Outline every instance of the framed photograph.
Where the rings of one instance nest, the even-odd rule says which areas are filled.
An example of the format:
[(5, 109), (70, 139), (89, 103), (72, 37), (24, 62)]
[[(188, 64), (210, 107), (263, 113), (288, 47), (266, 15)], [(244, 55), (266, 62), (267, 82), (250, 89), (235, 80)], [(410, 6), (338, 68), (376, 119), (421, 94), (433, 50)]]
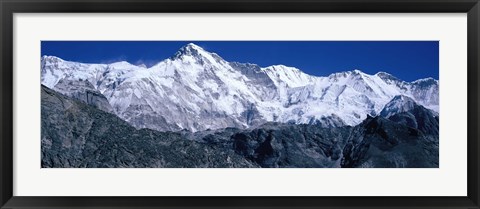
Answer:
[(478, 114), (479, 66), (479, 0), (359, 1), (294, 1), (290, 0), (230, 1), (205, 0), (165, 1), (16, 1), (0, 2), (2, 14), (1, 53), (1, 120), (0, 207), (6, 208), (281, 208), (479, 208)]

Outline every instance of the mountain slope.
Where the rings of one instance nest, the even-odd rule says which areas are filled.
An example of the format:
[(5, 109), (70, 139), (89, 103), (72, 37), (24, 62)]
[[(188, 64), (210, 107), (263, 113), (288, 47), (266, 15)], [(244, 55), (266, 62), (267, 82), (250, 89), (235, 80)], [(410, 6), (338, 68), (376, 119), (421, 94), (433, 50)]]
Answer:
[(418, 106), (413, 99), (410, 98), (406, 96), (400, 95), (396, 95), (391, 101), (387, 103), (380, 113), (380, 116), (387, 118), (388, 118), (393, 115), (400, 113), (405, 112), (412, 110), (415, 106)]
[[(418, 129), (380, 117), (368, 118), (363, 122), (354, 128), (353, 134), (349, 139), (343, 151), (343, 158), (341, 164), (342, 167), (394, 167), (399, 168), (403, 167), (412, 168), (434, 168), (439, 167), (439, 141), (438, 134), (430, 133), (423, 133)], [(438, 130), (438, 122), (436, 127), (431, 127)]]
[(177, 168), (186, 167), (257, 167), (252, 163), (230, 150), (219, 149), (208, 145), (184, 139), (181, 135), (173, 133), (163, 133), (147, 129), (137, 130), (121, 119), (116, 116), (85, 104), (79, 100), (69, 98), (42, 86), (41, 91), (42, 100), (41, 105), (41, 145), (42, 153), (41, 164), (43, 168), (52, 167), (73, 168), (91, 167), (98, 168), (113, 167), (117, 168), (122, 167), (146, 167), (150, 168), (157, 167), (173, 167)]
[(65, 61), (57, 57), (47, 56), (42, 57), (42, 84), (66, 95), (75, 95), (79, 93), (65, 91), (56, 86), (61, 81), (87, 81), (106, 98), (115, 114), (137, 128), (148, 128), (161, 131), (178, 131), (184, 129), (196, 131), (229, 127), (243, 128), (256, 127), (267, 122), (275, 122), (297, 124), (317, 124), (323, 127), (353, 126), (361, 123), (369, 115), (378, 115), (385, 105), (398, 94), (410, 97), (417, 103), (438, 112), (438, 81), (431, 79), (423, 79), (413, 82), (404, 82), (386, 73), (378, 73), (370, 76), (358, 70), (332, 74), (327, 77), (319, 77), (308, 75), (296, 68), (278, 65), (263, 68), (255, 64), (228, 62), (215, 53), (208, 52), (194, 44), (187, 44), (171, 57), (149, 68), (132, 65), (126, 62), (120, 62), (109, 64), (88, 64)]

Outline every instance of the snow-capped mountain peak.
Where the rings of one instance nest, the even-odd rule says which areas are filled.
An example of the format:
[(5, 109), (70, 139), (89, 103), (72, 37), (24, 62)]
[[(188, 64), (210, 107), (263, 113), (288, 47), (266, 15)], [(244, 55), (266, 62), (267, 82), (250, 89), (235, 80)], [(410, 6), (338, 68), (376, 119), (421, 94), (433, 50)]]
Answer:
[(377, 76), (383, 79), (395, 80), (399, 80), (399, 79), (392, 75), (386, 72), (381, 71), (379, 72), (378, 72), (374, 75)]
[(126, 61), (118, 61), (120, 62), (115, 62), (110, 64), (106, 64), (110, 67), (118, 69), (133, 68), (140, 67), (135, 65), (134, 65)]
[(205, 51), (203, 48), (193, 43), (189, 43), (187, 44), (183, 47), (181, 48), (186, 48), (198, 50), (202, 50)]
[(176, 55), (189, 55), (196, 54), (200, 52), (207, 52), (202, 48), (192, 43), (190, 43), (182, 47), (177, 51)]
[(46, 60), (51, 61), (64, 61), (64, 60), (58, 57), (49, 55), (43, 55), (41, 58), (42, 61), (48, 61)]
[(147, 66), (143, 63), (136, 66), (143, 68), (147, 68)]
[[(209, 52), (205, 50), (201, 47), (192, 43), (189, 43), (178, 50), (170, 59), (173, 62), (178, 61), (182, 63), (182, 65), (203, 65), (207, 64), (207, 65), (219, 67), (220, 66), (224, 67), (229, 63), (215, 53)], [(161, 66), (162, 63), (156, 64)]]
[(209, 52), (208, 52), (201, 47), (192, 43), (188, 43), (190, 44), (185, 45), (178, 50), (171, 58), (172, 60), (179, 59), (180, 59), (185, 56), (200, 57), (210, 56), (213, 54)]
[(402, 95), (397, 95), (389, 102), (388, 102), (380, 113), (380, 115), (387, 118), (393, 115), (400, 113), (409, 111), (413, 109), (417, 104), (412, 98)]
[(354, 69), (352, 72), (351, 70), (352, 74), (365, 74), (365, 73), (358, 69)]
[(358, 69), (353, 69), (355, 70), (339, 72), (330, 74), (328, 77), (329, 78), (333, 80), (336, 80), (344, 78), (363, 78), (361, 77), (367, 75), (367, 74)]
[(275, 84), (278, 87), (284, 86), (285, 87), (292, 88), (304, 86), (309, 85), (307, 84), (315, 82), (316, 78), (315, 76), (311, 76), (294, 67), (290, 67), (283, 65), (273, 65), (268, 67), (260, 69), (265, 73), (266, 73)]
[[(327, 77), (310, 76), (297, 68), (283, 65), (275, 65), (264, 67), (248, 63), (228, 62), (215, 53), (210, 52), (194, 44), (187, 44), (181, 48), (171, 57), (164, 60), (149, 68), (134, 65), (127, 62), (120, 62), (109, 64), (89, 64), (67, 61), (51, 56), (42, 57), (42, 84), (55, 90), (57, 83), (70, 84), (89, 82), (94, 90), (104, 95), (116, 115), (138, 128), (148, 128), (164, 131), (174, 131), (184, 129), (195, 131), (229, 127), (246, 128), (269, 122), (350, 125), (357, 125), (369, 115), (378, 115), (387, 103), (397, 104), (392, 102), (397, 100), (410, 101), (396, 95), (405, 95), (415, 102), (438, 112), (438, 81), (430, 79), (423, 79), (412, 82), (402, 81), (387, 73), (380, 72), (374, 75), (367, 74), (357, 69), (350, 71), (331, 74)], [(67, 91), (82, 88), (68, 88), (59, 85), (57, 90)]]
[(412, 82), (414, 84), (425, 86), (436, 85), (438, 85), (438, 80), (437, 80), (433, 78), (429, 77), (427, 78), (419, 79)]

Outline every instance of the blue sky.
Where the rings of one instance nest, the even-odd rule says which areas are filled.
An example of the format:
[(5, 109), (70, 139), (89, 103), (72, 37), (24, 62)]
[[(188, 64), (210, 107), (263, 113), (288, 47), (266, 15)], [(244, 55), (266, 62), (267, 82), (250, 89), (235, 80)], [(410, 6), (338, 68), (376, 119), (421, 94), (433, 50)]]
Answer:
[(110, 63), (118, 61), (127, 61), (133, 64), (144, 64), (151, 66), (171, 56), (181, 47), (191, 42), (196, 44), (211, 52), (215, 52), (228, 61), (233, 61), (254, 63), (263, 67), (276, 64), (281, 64), (298, 68), (311, 75), (324, 76), (337, 72), (358, 69), (369, 74), (374, 74), (380, 71), (387, 72), (405, 81), (411, 81), (421, 78), (432, 77), (438, 80), (439, 72), (439, 41), (434, 41), (41, 41), (41, 54), (57, 56), (65, 60), (92, 63)]

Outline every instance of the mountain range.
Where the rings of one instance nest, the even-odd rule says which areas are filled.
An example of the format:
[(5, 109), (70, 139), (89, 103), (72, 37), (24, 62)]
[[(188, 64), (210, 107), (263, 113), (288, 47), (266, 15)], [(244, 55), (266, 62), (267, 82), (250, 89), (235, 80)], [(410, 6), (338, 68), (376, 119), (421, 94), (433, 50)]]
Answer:
[(269, 122), (293, 124), (309, 124), (329, 127), (354, 126), (360, 124), (370, 116), (374, 117), (381, 115), (386, 117), (412, 109), (412, 105), (420, 105), (438, 116), (439, 108), (439, 81), (432, 78), (421, 79), (411, 82), (405, 82), (385, 72), (370, 75), (357, 70), (336, 73), (323, 77), (309, 75), (296, 68), (280, 65), (261, 67), (255, 64), (226, 61), (216, 53), (209, 52), (194, 44), (188, 44), (179, 49), (174, 55), (148, 68), (143, 65), (137, 66), (124, 61), (108, 64), (91, 64), (67, 61), (54, 56), (42, 56), (41, 61), (41, 81), (42, 85), (68, 96), (82, 101), (100, 110), (114, 114), (136, 128), (147, 128), (159, 131), (177, 131), (184, 130), (193, 132), (220, 129), (229, 127), (243, 129), (257, 127)]

